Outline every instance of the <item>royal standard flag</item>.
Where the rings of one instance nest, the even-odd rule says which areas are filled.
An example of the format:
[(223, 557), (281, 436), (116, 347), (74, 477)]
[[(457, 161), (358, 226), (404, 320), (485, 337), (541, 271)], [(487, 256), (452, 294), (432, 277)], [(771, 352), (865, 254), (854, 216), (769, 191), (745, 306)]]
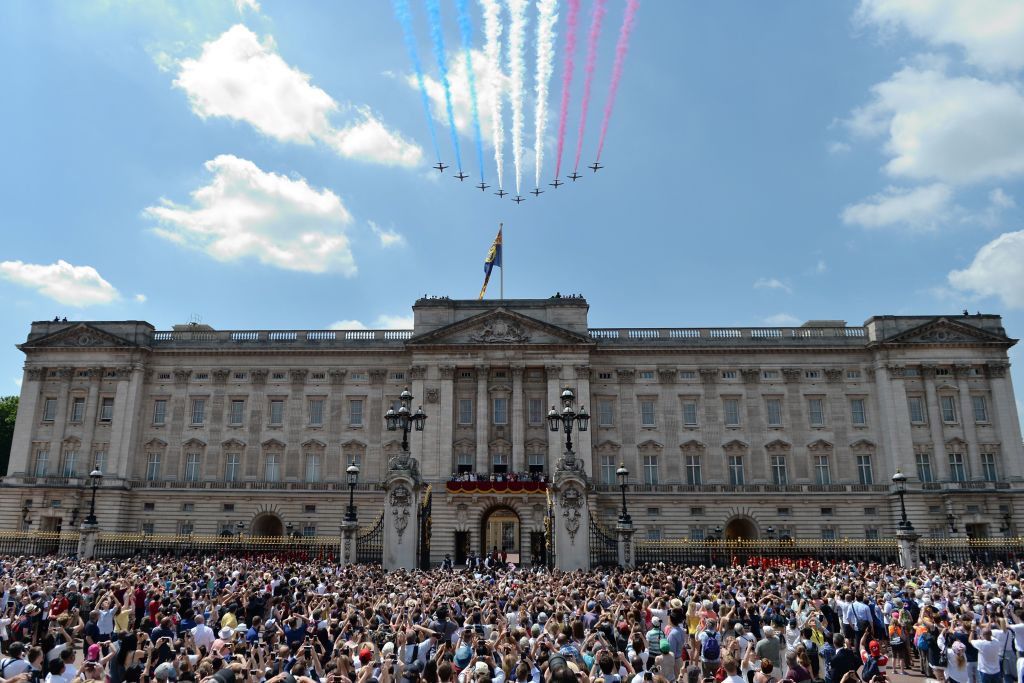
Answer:
[(481, 299), (484, 297), (492, 270), (495, 266), (502, 267), (502, 229), (501, 226), (488, 252), (484, 262), (484, 267), (485, 279), (478, 298)]

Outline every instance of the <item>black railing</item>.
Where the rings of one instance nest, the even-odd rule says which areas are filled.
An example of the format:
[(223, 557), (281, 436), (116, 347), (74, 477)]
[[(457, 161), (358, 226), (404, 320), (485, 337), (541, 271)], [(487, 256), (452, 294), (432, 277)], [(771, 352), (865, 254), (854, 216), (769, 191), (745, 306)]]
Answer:
[(358, 532), (356, 539), (356, 559), (359, 564), (382, 564), (383, 554), (383, 512), (367, 530)]
[(611, 566), (617, 566), (619, 562), (618, 553), (618, 541), (616, 535), (601, 528), (591, 516), (589, 525), (590, 551), (590, 563), (592, 567)]

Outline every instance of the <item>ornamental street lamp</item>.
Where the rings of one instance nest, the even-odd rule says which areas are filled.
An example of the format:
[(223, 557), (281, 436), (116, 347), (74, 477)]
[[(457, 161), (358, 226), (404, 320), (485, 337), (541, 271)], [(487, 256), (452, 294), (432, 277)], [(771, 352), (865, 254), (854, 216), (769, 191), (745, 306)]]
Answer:
[(907, 478), (898, 468), (891, 479), (897, 488), (897, 493), (900, 499), (901, 513), (901, 520), (897, 526), (901, 531), (913, 532), (913, 527), (907, 516), (904, 499), (906, 486)]
[(239, 543), (242, 539), (243, 532), (246, 525), (241, 521), (237, 521), (235, 526), (236, 526), (237, 535)]
[(620, 484), (622, 499), (622, 509), (618, 520), (620, 524), (624, 526), (632, 524), (630, 515), (628, 514), (626, 502), (626, 492), (628, 484), (628, 479), (629, 473), (623, 462), (615, 472)]
[(403, 433), (401, 446), (404, 455), (408, 455), (409, 450), (408, 437), (410, 430), (423, 431), (425, 421), (427, 417), (420, 406), (415, 413), (411, 412), (410, 407), (414, 397), (406, 387), (400, 395), (400, 405), (397, 411), (392, 407), (385, 413), (386, 427), (388, 431), (396, 431), (400, 429)]
[(714, 530), (715, 538), (717, 540), (722, 540), (722, 535), (723, 529), (721, 525), (717, 525)]
[(360, 470), (357, 464), (353, 461), (346, 470), (350, 494), (349, 504), (345, 516), (345, 522), (357, 522), (357, 512), (354, 503), (354, 491), (357, 485)]
[(565, 447), (566, 451), (565, 459), (568, 464), (574, 461), (574, 453), (572, 447), (572, 433), (574, 426), (581, 432), (587, 431), (590, 415), (582, 405), (578, 413), (574, 411), (572, 407), (576, 399), (574, 392), (567, 388), (562, 391), (561, 398), (563, 408), (560, 414), (553, 405), (547, 416), (550, 431), (557, 433), (560, 427), (564, 430), (566, 437)]
[(91, 494), (90, 511), (84, 523), (93, 527), (98, 524), (95, 512), (96, 493), (104, 475), (97, 467), (89, 473), (89, 477), (91, 484), (92, 496)]
[(774, 540), (775, 536), (775, 528), (772, 526), (768, 526), (766, 530), (767, 535), (769, 540)]

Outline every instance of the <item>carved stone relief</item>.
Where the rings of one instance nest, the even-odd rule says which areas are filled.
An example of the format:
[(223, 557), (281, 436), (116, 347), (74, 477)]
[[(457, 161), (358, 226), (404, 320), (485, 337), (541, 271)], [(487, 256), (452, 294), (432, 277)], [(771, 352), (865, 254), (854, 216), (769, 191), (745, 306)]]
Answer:
[(521, 325), (510, 319), (502, 318), (496, 318), (483, 323), (482, 327), (469, 335), (470, 340), (481, 343), (522, 343), (530, 340), (530, 335), (525, 332)]

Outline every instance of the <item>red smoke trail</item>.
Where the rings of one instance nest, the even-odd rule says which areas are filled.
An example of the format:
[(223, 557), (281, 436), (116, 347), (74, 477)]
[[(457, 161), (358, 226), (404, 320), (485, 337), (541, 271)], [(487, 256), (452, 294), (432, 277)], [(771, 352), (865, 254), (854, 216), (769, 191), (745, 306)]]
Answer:
[(633, 27), (636, 13), (639, 6), (639, 0), (628, 0), (616, 47), (616, 53), (603, 120), (599, 141), (596, 160), (600, 161), (612, 111), (622, 73), (624, 60), (628, 49), (629, 38)]
[(605, 5), (606, 0), (595, 0), (594, 8), (588, 38), (588, 46), (583, 96), (581, 108), (581, 115), (578, 134), (578, 142), (575, 160), (575, 170), (578, 170), (582, 147), (588, 107), (591, 94), (593, 77), (596, 64), (598, 38), (600, 34), (601, 24), (606, 10)]
[(558, 134), (556, 170), (555, 178), (559, 178), (565, 138), (570, 91), (574, 68), (574, 54), (576, 47), (577, 39), (578, 17), (581, 4), (580, 0), (569, 0), (569, 8), (567, 18), (567, 30), (564, 59), (562, 93), (560, 108), (560, 118)]

